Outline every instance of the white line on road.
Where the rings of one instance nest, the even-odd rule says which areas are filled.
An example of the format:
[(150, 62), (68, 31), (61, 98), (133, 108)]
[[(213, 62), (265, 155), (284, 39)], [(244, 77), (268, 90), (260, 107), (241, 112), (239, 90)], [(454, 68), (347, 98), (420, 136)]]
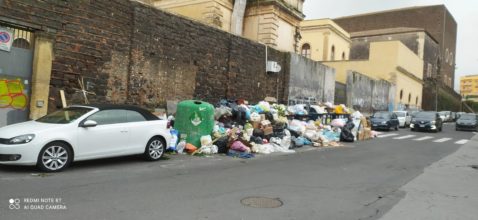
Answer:
[(463, 140), (460, 140), (454, 143), (457, 144), (461, 144), (459, 145), (467, 143), (469, 140), (465, 139), (461, 139)]
[(437, 140), (436, 140), (433, 142), (439, 143), (448, 141), (452, 139), (453, 138), (442, 138)]
[(411, 138), (417, 136), (415, 135), (405, 135), (407, 136), (396, 137), (393, 139), (406, 139)]
[(414, 139), (413, 140), (417, 141), (421, 141), (431, 139), (435, 137), (429, 136), (425, 136), (420, 138)]
[(391, 133), (389, 134), (380, 135), (377, 137), (381, 138), (393, 136), (400, 135), (396, 133)]

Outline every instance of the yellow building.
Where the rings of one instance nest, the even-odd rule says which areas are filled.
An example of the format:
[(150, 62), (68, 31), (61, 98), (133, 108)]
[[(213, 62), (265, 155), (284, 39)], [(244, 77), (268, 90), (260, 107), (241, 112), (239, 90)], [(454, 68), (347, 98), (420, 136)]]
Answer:
[[(304, 0), (244, 0), (243, 7), (235, 6), (233, 0), (149, 0), (155, 7), (196, 20), (209, 25), (234, 34), (240, 35), (249, 39), (263, 43), (276, 49), (292, 52), (298, 52), (298, 48), (300, 39), (299, 25), (305, 16), (302, 12)], [(239, 32), (233, 29), (239, 22)], [(239, 13), (233, 11), (238, 9)]]
[(330, 19), (318, 19), (316, 20), (306, 20), (301, 22), (300, 27), (302, 39), (301, 40), (300, 54), (313, 60), (318, 61), (348, 60), (350, 51), (351, 43), (350, 34), (343, 29)]
[(346, 84), (347, 71), (356, 71), (375, 79), (384, 79), (395, 85), (394, 109), (399, 110), (407, 108), (421, 108), (422, 99), (423, 75), (423, 61), (409, 49), (399, 41), (387, 41), (385, 42), (374, 42), (370, 44), (370, 52), (369, 59), (365, 60), (337, 61), (332, 61), (324, 62), (325, 65), (332, 67), (336, 69), (336, 81)]
[(471, 100), (477, 102), (478, 102), (478, 74), (476, 75), (472, 75), (464, 76), (460, 77), (460, 93), (462, 97), (466, 100)]

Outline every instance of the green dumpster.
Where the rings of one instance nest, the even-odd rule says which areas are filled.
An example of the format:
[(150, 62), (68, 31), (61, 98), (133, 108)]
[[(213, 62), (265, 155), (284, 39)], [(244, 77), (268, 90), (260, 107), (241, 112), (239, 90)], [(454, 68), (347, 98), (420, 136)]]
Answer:
[(212, 133), (214, 125), (214, 106), (206, 102), (195, 100), (187, 100), (178, 103), (174, 125), (174, 128), (180, 132), (181, 139), (186, 138), (187, 143), (192, 144), (197, 147), (201, 147), (200, 140), (201, 136), (209, 135)]

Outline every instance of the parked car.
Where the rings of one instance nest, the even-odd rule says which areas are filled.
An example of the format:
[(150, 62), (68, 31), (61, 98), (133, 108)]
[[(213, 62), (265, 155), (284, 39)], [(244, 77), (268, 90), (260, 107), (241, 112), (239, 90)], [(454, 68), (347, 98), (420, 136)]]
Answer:
[(394, 111), (398, 118), (400, 127), (409, 127), (411, 121), (411, 117), (409, 113), (406, 111)]
[(161, 120), (147, 110), (135, 106), (119, 105), (89, 105), (87, 106), (72, 106), (50, 114), (36, 120), (15, 124), (0, 128), (0, 164), (15, 165), (35, 165), (40, 169), (47, 172), (61, 171), (68, 167), (73, 161), (77, 161), (120, 156), (142, 154), (148, 160), (155, 161), (161, 158), (169, 142), (170, 136), (166, 120)]
[(443, 122), (448, 122), (452, 121), (451, 114), (451, 112), (449, 111), (440, 111), (442, 112), (438, 112)]
[(478, 131), (478, 115), (470, 113), (466, 114), (462, 114), (460, 118), (456, 121), (456, 130), (465, 130)]
[(372, 115), (370, 121), (371, 119), (372, 129), (375, 130), (389, 130), (393, 128), (393, 129), (398, 130), (399, 126), (399, 122), (398, 118), (396, 114), (392, 112), (388, 112), (382, 111), (381, 112), (377, 112)]
[(416, 114), (414, 118), (413, 118), (411, 122), (410, 127), (412, 131), (424, 130), (433, 131), (435, 132), (442, 131), (443, 122), (440, 116), (437, 112), (431, 111), (424, 111)]

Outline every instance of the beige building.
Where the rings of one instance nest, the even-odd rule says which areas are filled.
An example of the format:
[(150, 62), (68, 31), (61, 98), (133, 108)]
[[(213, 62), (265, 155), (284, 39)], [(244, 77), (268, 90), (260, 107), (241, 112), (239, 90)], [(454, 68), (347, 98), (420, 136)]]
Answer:
[(478, 102), (478, 74), (476, 75), (469, 75), (460, 77), (460, 93), (462, 97), (466, 100), (471, 100), (477, 102)]
[(351, 45), (350, 34), (343, 29), (330, 19), (318, 19), (316, 20), (306, 20), (300, 23), (300, 27), (302, 37), (300, 45), (300, 54), (313, 60), (318, 61), (324, 61), (347, 60), (349, 59), (350, 49)]
[[(244, 4), (240, 4), (241, 1), (225, 0), (149, 0), (155, 7), (199, 21), (225, 31), (245, 37), (252, 40), (260, 42), (280, 50), (294, 52), (298, 52), (299, 48), (300, 34), (299, 25), (305, 16), (302, 12), (304, 0), (242, 0)], [(240, 30), (236, 32), (236, 25)]]
[(332, 61), (324, 62), (325, 65), (332, 67), (336, 69), (336, 81), (346, 84), (347, 70), (356, 71), (375, 79), (384, 79), (395, 85), (394, 109), (399, 110), (409, 108), (420, 108), (422, 102), (423, 72), (423, 61), (414, 53), (399, 41), (387, 41), (385, 42), (374, 42), (370, 44), (370, 50), (369, 59), (365, 60), (341, 61)]

